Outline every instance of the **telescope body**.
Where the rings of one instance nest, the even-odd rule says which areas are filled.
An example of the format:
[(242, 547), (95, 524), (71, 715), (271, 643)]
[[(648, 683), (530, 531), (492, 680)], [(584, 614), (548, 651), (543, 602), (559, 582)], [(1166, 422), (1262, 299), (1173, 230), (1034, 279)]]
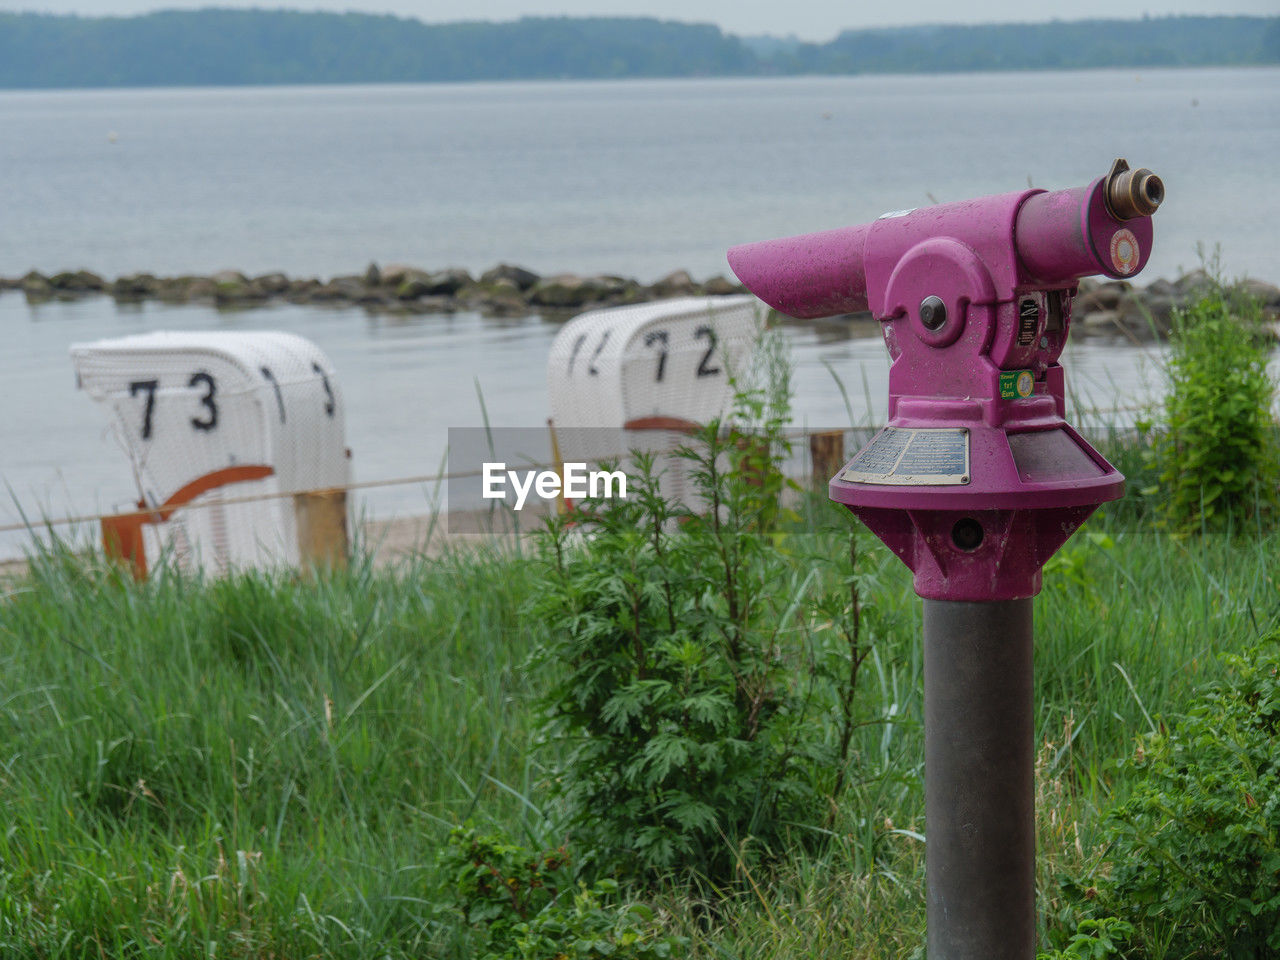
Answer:
[(1042, 565), (1099, 504), (1123, 495), (1123, 477), (1065, 421), (1065, 375), (1058, 361), (1069, 334), (1072, 303), (1080, 277), (1097, 274), (1128, 279), (1144, 268), (1153, 239), (1151, 214), (1163, 198), (1163, 184), (1148, 170), (1133, 171), (1120, 159), (1108, 175), (1082, 187), (1052, 191), (1031, 189), (885, 214), (872, 223), (738, 246), (728, 252), (728, 262), (743, 284), (765, 303), (794, 318), (814, 318), (867, 310), (880, 322), (890, 357), (888, 424), (829, 484), (831, 498), (848, 506), (909, 565), (922, 598), (957, 601), (1014, 600), (1038, 594)]

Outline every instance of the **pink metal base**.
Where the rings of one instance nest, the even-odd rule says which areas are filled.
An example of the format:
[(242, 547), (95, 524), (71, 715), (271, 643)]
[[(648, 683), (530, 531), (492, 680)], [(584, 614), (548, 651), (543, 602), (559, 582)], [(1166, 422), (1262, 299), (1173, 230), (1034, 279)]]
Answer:
[[(1000, 601), (1033, 598), (1041, 589), (1041, 567), (1096, 509), (1096, 504), (1069, 508), (969, 511), (915, 510), (850, 506), (851, 511), (912, 570), (914, 590), (921, 598), (956, 601)], [(982, 542), (973, 549), (961, 549), (954, 540), (956, 525), (964, 521), (976, 522), (983, 530)]]

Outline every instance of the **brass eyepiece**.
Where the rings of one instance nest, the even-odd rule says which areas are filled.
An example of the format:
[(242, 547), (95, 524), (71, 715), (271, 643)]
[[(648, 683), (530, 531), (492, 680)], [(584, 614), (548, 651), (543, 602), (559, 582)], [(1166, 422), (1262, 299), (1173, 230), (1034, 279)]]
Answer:
[(1104, 182), (1103, 196), (1108, 212), (1117, 219), (1123, 221), (1152, 215), (1159, 207), (1164, 198), (1164, 186), (1160, 178), (1147, 168), (1130, 170), (1127, 160), (1120, 158), (1115, 160)]

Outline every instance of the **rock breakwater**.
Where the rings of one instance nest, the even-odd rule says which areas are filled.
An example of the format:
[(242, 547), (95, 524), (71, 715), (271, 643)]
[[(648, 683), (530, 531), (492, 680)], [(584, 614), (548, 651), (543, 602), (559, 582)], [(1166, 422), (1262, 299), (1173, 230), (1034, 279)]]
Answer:
[(382, 267), (371, 263), (363, 273), (320, 278), (291, 278), (280, 272), (253, 276), (229, 269), (206, 275), (158, 276), (148, 273), (129, 274), (110, 280), (85, 269), (46, 275), (34, 270), (19, 278), (0, 278), (0, 289), (21, 290), (32, 303), (107, 295), (124, 304), (153, 300), (168, 303), (202, 303), (230, 309), (259, 306), (274, 302), (336, 306), (361, 306), (371, 311), (424, 314), (476, 310), (491, 314), (515, 316), (551, 311), (574, 311), (593, 306), (612, 306), (678, 296), (743, 292), (742, 287), (720, 276), (697, 282), (686, 271), (678, 270), (649, 285), (623, 276), (562, 274), (543, 276), (521, 266), (501, 264), (477, 276), (459, 267), (430, 270), (399, 264)]
[[(278, 272), (253, 276), (227, 269), (208, 275), (158, 276), (147, 273), (129, 274), (110, 280), (85, 269), (47, 275), (34, 271), (17, 278), (0, 278), (0, 290), (21, 290), (31, 303), (109, 295), (121, 304), (149, 301), (208, 304), (224, 309), (240, 309), (282, 303), (360, 307), (371, 313), (422, 314), (474, 311), (493, 316), (518, 317), (537, 313), (563, 317), (588, 308), (616, 306), (687, 295), (721, 295), (744, 292), (744, 287), (720, 275), (698, 282), (686, 270), (677, 270), (649, 285), (624, 276), (563, 274), (543, 276), (524, 267), (503, 263), (476, 276), (458, 266), (432, 270), (402, 264), (370, 265), (361, 273), (320, 278), (293, 278)], [(1073, 304), (1073, 324), (1077, 334), (1115, 336), (1143, 342), (1161, 338), (1169, 332), (1175, 310), (1192, 302), (1213, 283), (1208, 275), (1195, 270), (1174, 280), (1158, 279), (1141, 288), (1124, 281), (1082, 280)], [(1280, 319), (1280, 287), (1247, 279), (1239, 285), (1258, 300), (1271, 319)], [(849, 320), (870, 320), (864, 313)]]

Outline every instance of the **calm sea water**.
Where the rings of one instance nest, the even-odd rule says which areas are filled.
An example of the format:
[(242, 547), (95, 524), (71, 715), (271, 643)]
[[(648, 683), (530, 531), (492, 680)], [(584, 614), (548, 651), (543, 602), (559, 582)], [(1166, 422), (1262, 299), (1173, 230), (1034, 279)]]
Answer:
[[(608, 271), (650, 280), (681, 266), (700, 276), (727, 272), (722, 253), (732, 243), (867, 220), (890, 209), (1036, 185), (1070, 186), (1101, 175), (1116, 154), (1158, 171), (1170, 198), (1157, 219), (1157, 246), (1146, 280), (1196, 264), (1196, 243), (1220, 244), (1225, 270), (1280, 281), (1275, 225), (1280, 212), (1280, 69), (1249, 69), (920, 77), (0, 93), (0, 274), (85, 267), (107, 274), (209, 272), (224, 267), (318, 276), (360, 270), (370, 260), (483, 269), (502, 260), (544, 271)], [(0, 523), (120, 508), (136, 497), (124, 455), (108, 440), (100, 412), (75, 387), (66, 348), (72, 342), (157, 329), (284, 329), (309, 337), (330, 355), (342, 379), (358, 480), (425, 474), (440, 468), (447, 427), (479, 425), (481, 393), (493, 424), (537, 427), (546, 417), (545, 354), (558, 327), (536, 318), (501, 322), (470, 315), (373, 320), (360, 311), (286, 307), (223, 314), (206, 307), (117, 307), (107, 298), (30, 307), (19, 294), (0, 295)], [(789, 331), (797, 369), (796, 422), (824, 428), (883, 418), (886, 361), (880, 340), (852, 340), (819, 326)], [(1132, 407), (1160, 390), (1153, 358), (1143, 350), (1085, 344), (1070, 349), (1069, 380), (1084, 406)], [(372, 493), (361, 501), (374, 514), (423, 512), (429, 493), (411, 486)], [(18, 553), (24, 538), (0, 532), (0, 556)]]
[(1102, 175), (1115, 155), (1158, 171), (1169, 188), (1149, 277), (1196, 264), (1196, 243), (1220, 244), (1227, 268), (1280, 281), (1274, 248), (1280, 191), (1280, 68), (926, 76), (0, 93), (0, 274), (85, 267), (102, 272), (212, 272), (222, 267), (312, 275), (359, 271), (370, 260), (483, 269), (504, 258), (543, 271), (608, 271), (653, 279), (680, 266), (702, 275), (726, 271), (722, 251), (737, 242), (862, 222), (890, 210), (1037, 185), (1072, 186)]

